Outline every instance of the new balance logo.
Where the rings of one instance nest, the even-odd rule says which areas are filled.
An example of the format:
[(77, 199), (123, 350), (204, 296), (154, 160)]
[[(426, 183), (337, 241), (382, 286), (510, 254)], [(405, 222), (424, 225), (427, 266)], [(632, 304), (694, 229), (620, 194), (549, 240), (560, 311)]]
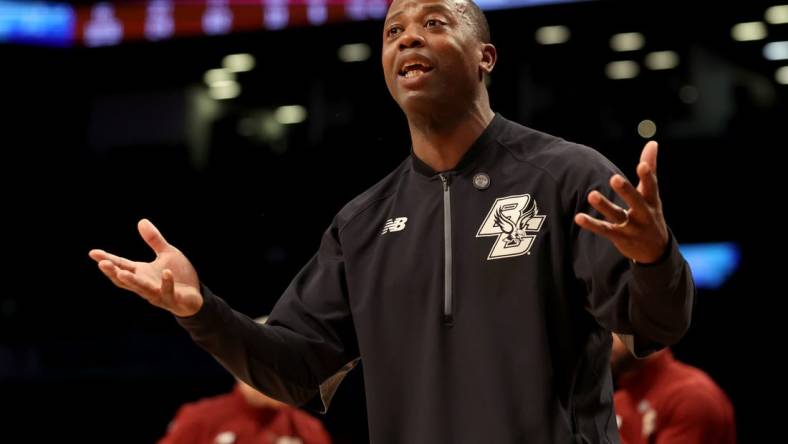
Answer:
[(398, 218), (394, 218), (387, 220), (381, 233), (381, 235), (391, 232), (401, 231), (405, 229), (408, 218), (406, 217), (402, 217)]
[(527, 194), (497, 198), (475, 237), (485, 237), (490, 236), (496, 238), (487, 260), (519, 256), (528, 253), (536, 237), (534, 233), (540, 231), (546, 217), (538, 214), (538, 208), (535, 201)]

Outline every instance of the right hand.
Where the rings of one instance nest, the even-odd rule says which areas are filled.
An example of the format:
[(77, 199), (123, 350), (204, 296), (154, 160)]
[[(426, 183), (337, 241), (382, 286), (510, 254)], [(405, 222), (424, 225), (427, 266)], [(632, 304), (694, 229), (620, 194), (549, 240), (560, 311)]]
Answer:
[(152, 304), (169, 311), (177, 316), (184, 317), (196, 314), (202, 306), (203, 298), (200, 292), (200, 282), (196, 271), (187, 258), (176, 248), (168, 243), (153, 224), (145, 218), (138, 223), (139, 233), (156, 254), (156, 259), (151, 262), (136, 262), (96, 249), (90, 251), (89, 256), (97, 262), (99, 268), (116, 286), (134, 292)]

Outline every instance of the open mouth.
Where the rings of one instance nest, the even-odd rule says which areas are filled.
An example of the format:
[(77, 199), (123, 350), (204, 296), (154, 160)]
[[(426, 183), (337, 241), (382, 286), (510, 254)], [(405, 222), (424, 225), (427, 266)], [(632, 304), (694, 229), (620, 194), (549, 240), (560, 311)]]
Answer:
[(402, 69), (399, 71), (398, 75), (407, 79), (411, 79), (416, 78), (430, 71), (434, 68), (431, 66), (423, 63), (417, 62), (413, 62), (404, 64)]

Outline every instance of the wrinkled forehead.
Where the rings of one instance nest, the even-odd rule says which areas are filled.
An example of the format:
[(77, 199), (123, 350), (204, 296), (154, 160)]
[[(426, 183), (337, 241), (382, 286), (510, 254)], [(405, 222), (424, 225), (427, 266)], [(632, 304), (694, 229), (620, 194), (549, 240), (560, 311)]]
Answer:
[(417, 10), (426, 8), (429, 9), (446, 9), (461, 12), (465, 10), (464, 0), (394, 0), (390, 5), (387, 14), (386, 21), (404, 12), (409, 9), (415, 9)]

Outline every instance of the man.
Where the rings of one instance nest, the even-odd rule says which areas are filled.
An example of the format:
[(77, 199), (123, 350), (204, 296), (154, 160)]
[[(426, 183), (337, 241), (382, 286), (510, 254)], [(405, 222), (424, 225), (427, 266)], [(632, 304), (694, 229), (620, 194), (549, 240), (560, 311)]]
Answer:
[[(173, 313), (196, 341), (238, 377), (279, 400), (325, 410), (344, 374), (363, 358), (371, 442), (445, 443), (604, 442), (618, 441), (612, 406), (612, 382), (609, 371), (610, 329), (625, 334), (634, 350), (643, 353), (676, 342), (688, 327), (694, 291), (691, 276), (663, 219), (656, 180), (656, 142), (646, 144), (637, 171), (641, 183), (635, 188), (600, 153), (508, 121), (491, 110), (484, 80), (495, 65), (497, 55), (481, 10), (468, 0), (395, 0), (389, 8), (383, 31), (383, 69), (389, 91), (406, 115), (411, 133), (412, 153), (395, 171), (344, 207), (325, 233), (319, 250), (282, 295), (264, 328), (234, 311), (201, 284), (193, 267), (146, 219), (139, 223), (140, 234), (158, 255), (152, 263), (133, 262), (96, 249), (90, 253), (103, 272), (116, 284)], [(602, 214), (600, 218), (589, 215), (589, 203)]]
[(732, 404), (720, 387), (702, 370), (682, 363), (675, 359), (669, 349), (664, 349), (644, 359), (636, 359), (617, 336), (613, 335), (613, 346), (611, 358), (612, 373), (618, 385), (614, 397), (615, 409), (623, 443), (629, 444), (645, 443), (686, 444), (701, 444), (705, 443), (734, 444), (736, 440), (734, 413)]

